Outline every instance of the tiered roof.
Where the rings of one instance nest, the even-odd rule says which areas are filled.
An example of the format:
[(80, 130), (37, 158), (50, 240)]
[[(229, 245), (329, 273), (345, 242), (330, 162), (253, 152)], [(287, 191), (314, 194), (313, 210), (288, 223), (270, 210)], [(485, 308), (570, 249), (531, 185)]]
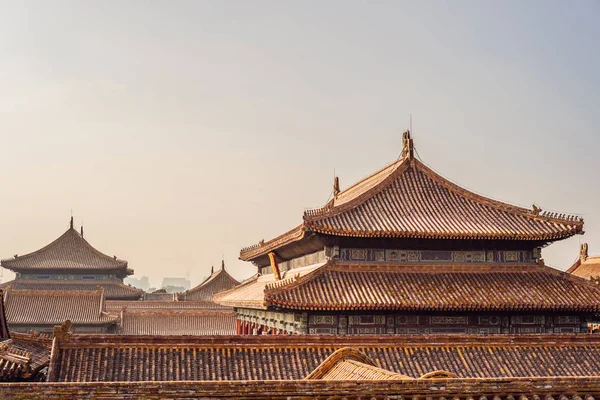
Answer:
[(573, 266), (568, 269), (567, 272), (579, 277), (597, 282), (600, 282), (600, 257), (590, 257), (588, 253), (588, 244), (586, 243), (581, 245), (580, 256)]
[[(58, 341), (50, 365), (49, 381), (62, 382), (86, 382), (109, 381), (122, 382), (145, 381), (204, 381), (301, 380), (311, 375), (324, 361), (338, 350), (349, 347), (364, 354), (378, 368), (400, 375), (417, 379), (426, 375), (480, 379), (554, 377), (600, 377), (600, 337), (593, 335), (498, 335), (486, 336), (464, 335), (382, 336), (201, 336), (188, 337), (91, 335), (74, 335), (67, 341)], [(365, 372), (366, 367), (354, 364)], [(362, 364), (370, 364), (363, 359)]]
[(535, 205), (530, 210), (481, 196), (452, 183), (424, 165), (413, 156), (412, 141), (408, 132), (405, 136), (405, 146), (402, 157), (343, 191), (334, 187), (334, 198), (320, 209), (305, 211), (302, 225), (274, 239), (242, 250), (240, 256), (241, 260), (255, 260), (269, 253), (304, 239), (308, 232), (337, 236), (383, 238), (450, 239), (532, 241), (545, 243), (567, 238), (575, 234), (583, 233), (583, 219), (574, 216), (544, 212)]
[(63, 323), (68, 319), (76, 325), (100, 325), (117, 324), (119, 316), (107, 313), (105, 307), (104, 291), (101, 287), (94, 291), (60, 291), (18, 290), (9, 289), (4, 292), (4, 298), (8, 324), (13, 327), (21, 325), (29, 326), (34, 325), (47, 325), (51, 327)]
[(78, 233), (73, 226), (73, 218), (71, 218), (70, 226), (68, 230), (56, 240), (41, 249), (29, 254), (21, 256), (16, 255), (13, 259), (1, 260), (0, 266), (21, 273), (44, 271), (46, 273), (61, 271), (70, 271), (78, 273), (92, 273), (96, 271), (109, 271), (120, 277), (131, 275), (134, 271), (127, 269), (127, 262), (104, 254), (92, 247), (83, 237), (82, 233)]
[(215, 271), (211, 268), (211, 275), (199, 285), (181, 294), (180, 299), (187, 301), (204, 301), (209, 302), (213, 300), (213, 294), (221, 292), (230, 289), (240, 283), (226, 271), (224, 262), (222, 260), (221, 269)]
[[(369, 310), (472, 311), (600, 311), (600, 287), (584, 281), (571, 275), (545, 266), (535, 265), (372, 265), (364, 264), (356, 265), (333, 261), (309, 274), (287, 282), (279, 282), (267, 286), (264, 294), (265, 304), (277, 307), (305, 310)], [(225, 304), (229, 297), (225, 296), (219, 299)]]
[(1, 284), (0, 288), (5, 288), (10, 287), (16, 290), (60, 291), (95, 291), (100, 287), (104, 288), (105, 298), (113, 300), (136, 300), (141, 298), (145, 293), (141, 290), (117, 281), (104, 280), (84, 281), (58, 280), (35, 280), (17, 279)]

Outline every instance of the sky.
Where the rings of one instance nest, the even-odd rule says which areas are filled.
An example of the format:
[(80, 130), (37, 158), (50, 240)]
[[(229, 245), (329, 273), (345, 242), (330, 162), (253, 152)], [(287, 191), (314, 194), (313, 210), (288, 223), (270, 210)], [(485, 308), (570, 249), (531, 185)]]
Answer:
[[(478, 193), (519, 205), (584, 216), (586, 234), (551, 245), (542, 252), (547, 264), (565, 270), (578, 256), (580, 243), (589, 242), (590, 253), (600, 255), (599, 163), (600, 89), (600, 1), (563, 2), (559, 1), (295, 1), (0, 1), (0, 258), (29, 253), (51, 242), (67, 229), (72, 211), (77, 228), (83, 223), (87, 240), (104, 253), (128, 260), (137, 277), (150, 276), (152, 285), (159, 285), (164, 276), (189, 276), (195, 285), (224, 259), (229, 272), (240, 280), (256, 273), (252, 264), (237, 260), (241, 248), (281, 234), (300, 223), (305, 209), (323, 206), (331, 192), (334, 173), (339, 176), (342, 189), (400, 156), (401, 138), (411, 114), (415, 146), (421, 161), (448, 179)], [(4, 282), (12, 277), (4, 271)]]

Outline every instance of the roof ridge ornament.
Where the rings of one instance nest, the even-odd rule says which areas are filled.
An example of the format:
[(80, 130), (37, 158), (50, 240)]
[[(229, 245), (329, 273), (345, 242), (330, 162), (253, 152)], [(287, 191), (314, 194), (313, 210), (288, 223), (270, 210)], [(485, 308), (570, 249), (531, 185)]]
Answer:
[(410, 130), (406, 130), (403, 134), (403, 142), (402, 157), (409, 158), (407, 159), (411, 160), (414, 158), (414, 145)]
[(589, 256), (588, 249), (588, 245), (587, 243), (583, 243), (580, 247), (580, 258), (581, 262), (585, 262)]
[(70, 229), (74, 229), (74, 220), (72, 215), (71, 214), (70, 221)]
[(334, 178), (333, 191), (333, 195), (335, 199), (338, 195), (339, 195), (340, 191), (339, 177), (335, 176)]
[(64, 324), (54, 326), (53, 330), (53, 334), (55, 338), (60, 341), (67, 342), (68, 342), (71, 337), (73, 333), (70, 331), (72, 326), (72, 322), (70, 320), (66, 320)]

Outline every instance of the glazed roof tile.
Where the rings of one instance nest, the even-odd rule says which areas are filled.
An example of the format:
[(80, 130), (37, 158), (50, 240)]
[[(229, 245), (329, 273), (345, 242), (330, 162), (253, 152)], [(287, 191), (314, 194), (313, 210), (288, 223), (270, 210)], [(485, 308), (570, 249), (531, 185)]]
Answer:
[(1, 288), (11, 287), (16, 290), (29, 290), (52, 291), (96, 291), (100, 285), (104, 289), (105, 299), (124, 299), (138, 300), (145, 293), (141, 290), (124, 284), (120, 282), (96, 280), (92, 281), (46, 280), (35, 280), (17, 279), (0, 285)]
[(10, 259), (1, 260), (1, 266), (8, 269), (18, 271), (37, 270), (78, 270), (88, 272), (95, 270), (120, 270), (127, 274), (132, 273), (127, 268), (127, 261), (121, 260), (104, 254), (94, 248), (71, 226), (66, 232), (53, 242), (39, 250), (29, 254)]
[(128, 309), (123, 312), (120, 334), (127, 335), (231, 335), (235, 334), (235, 315), (233, 310), (221, 312), (212, 310), (174, 309), (150, 310), (130, 310)]
[(240, 283), (226, 271), (223, 264), (221, 269), (214, 272), (203, 282), (199, 285), (181, 294), (180, 299), (187, 301), (212, 301), (213, 295), (220, 292), (230, 289)]
[(322, 208), (306, 211), (301, 225), (275, 239), (242, 249), (239, 257), (243, 260), (252, 260), (278, 248), (303, 238), (307, 230), (337, 236), (399, 238), (450, 239), (514, 240), (523, 240), (548, 242), (563, 239), (583, 232), (583, 220), (578, 217), (561, 214), (543, 212), (539, 208), (527, 209), (484, 197), (460, 187), (439, 175), (414, 158), (405, 156), (339, 193)]
[(9, 325), (59, 325), (70, 319), (74, 324), (109, 324), (118, 322), (118, 316), (106, 313), (103, 289), (93, 291), (49, 291), (27, 290), (5, 290), (4, 295), (7, 318)]
[(425, 266), (403, 265), (355, 265), (338, 262), (330, 262), (324, 266), (288, 284), (281, 284), (267, 287), (265, 293), (266, 304), (278, 307), (302, 310), (376, 310), (463, 311), (600, 311), (600, 287), (568, 274), (541, 265), (431, 265)]
[(179, 337), (99, 335), (74, 335), (66, 342), (60, 342), (51, 363), (52, 375), (48, 379), (61, 382), (128, 381), (170, 381), (303, 380), (338, 349), (350, 347), (363, 353), (380, 368), (416, 379), (434, 371), (445, 371), (463, 378), (574, 377), (598, 377), (600, 373), (600, 337), (593, 335), (502, 335), (480, 336), (474, 335), (370, 336), (193, 336)]

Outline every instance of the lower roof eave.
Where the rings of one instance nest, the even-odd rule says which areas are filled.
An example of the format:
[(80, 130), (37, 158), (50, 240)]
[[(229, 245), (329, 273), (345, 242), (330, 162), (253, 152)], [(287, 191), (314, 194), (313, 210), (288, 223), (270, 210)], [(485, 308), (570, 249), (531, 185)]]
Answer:
[(286, 302), (281, 302), (270, 300), (268, 302), (268, 308), (285, 309), (292, 311), (374, 311), (413, 312), (492, 312), (496, 313), (511, 312), (549, 312), (553, 313), (560, 312), (576, 312), (574, 313), (600, 312), (600, 305), (596, 306), (589, 305), (585, 306), (559, 306), (551, 307), (529, 306), (491, 307), (486, 307), (474, 305), (440, 307), (430, 306), (426, 306), (420, 307), (412, 305), (403, 306), (367, 305), (346, 305), (342, 306), (334, 305), (319, 305), (297, 304), (290, 304)]

